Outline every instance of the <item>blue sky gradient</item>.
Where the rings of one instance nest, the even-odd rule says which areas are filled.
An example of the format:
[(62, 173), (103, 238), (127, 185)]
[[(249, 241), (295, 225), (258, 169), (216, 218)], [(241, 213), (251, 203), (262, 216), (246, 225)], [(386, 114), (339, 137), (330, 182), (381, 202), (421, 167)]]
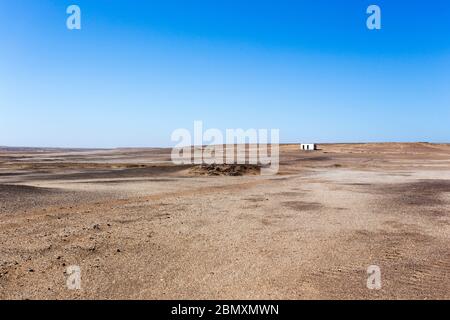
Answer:
[[(178, 128), (192, 129), (194, 120), (203, 120), (205, 128), (279, 128), (282, 142), (312, 141), (317, 142), (425, 141), (450, 143), (450, 0), (413, 1), (360, 0), (258, 1), (197, 1), (15, 0), (0, 0), (0, 145), (58, 147), (135, 147), (172, 146), (171, 133)], [(380, 5), (382, 12), (382, 30), (372, 32), (366, 28), (366, 9), (371, 4)], [(82, 12), (82, 29), (70, 31), (66, 27), (66, 8), (73, 3), (79, 5)]]

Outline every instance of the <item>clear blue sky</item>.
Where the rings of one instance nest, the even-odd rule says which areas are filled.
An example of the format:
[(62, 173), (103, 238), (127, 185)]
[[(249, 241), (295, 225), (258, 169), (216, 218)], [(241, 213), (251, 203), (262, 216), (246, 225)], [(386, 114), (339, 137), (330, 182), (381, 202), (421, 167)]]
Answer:
[[(192, 128), (194, 120), (202, 120), (207, 128), (279, 128), (282, 142), (312, 141), (317, 142), (400, 141), (450, 142), (450, 0), (396, 0), (222, 1), (52, 0), (0, 0), (0, 145), (76, 147), (171, 146), (170, 135), (177, 128)], [(380, 5), (382, 12), (382, 30), (370, 32), (366, 27), (366, 7), (371, 4)], [(78, 4), (82, 11), (82, 30), (69, 32), (66, 27), (66, 7), (72, 4)]]

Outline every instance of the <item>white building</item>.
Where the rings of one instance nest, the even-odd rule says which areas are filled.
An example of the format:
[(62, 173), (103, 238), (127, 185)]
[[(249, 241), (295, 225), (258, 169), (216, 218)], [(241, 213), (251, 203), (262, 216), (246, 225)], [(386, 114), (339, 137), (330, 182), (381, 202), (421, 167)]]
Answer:
[(301, 144), (300, 147), (301, 150), (311, 151), (313, 150), (317, 150), (317, 148), (316, 144)]

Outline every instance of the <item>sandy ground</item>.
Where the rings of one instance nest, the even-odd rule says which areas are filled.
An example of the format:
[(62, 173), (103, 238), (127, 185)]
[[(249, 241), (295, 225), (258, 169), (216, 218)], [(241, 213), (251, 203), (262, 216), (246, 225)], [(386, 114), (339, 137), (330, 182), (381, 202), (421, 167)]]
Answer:
[[(275, 176), (252, 175), (237, 177), (191, 175), (188, 166), (173, 166), (170, 161), (170, 149), (78, 150), (0, 149), (0, 299), (316, 299), (450, 299), (450, 145), (417, 144), (345, 144), (321, 145), (319, 151), (303, 152), (295, 145), (282, 145), (280, 173)], [(66, 267), (77, 264), (81, 269), (81, 290), (69, 290), (66, 285)], [(368, 265), (377, 265), (381, 268), (382, 290), (369, 290), (366, 286)]]

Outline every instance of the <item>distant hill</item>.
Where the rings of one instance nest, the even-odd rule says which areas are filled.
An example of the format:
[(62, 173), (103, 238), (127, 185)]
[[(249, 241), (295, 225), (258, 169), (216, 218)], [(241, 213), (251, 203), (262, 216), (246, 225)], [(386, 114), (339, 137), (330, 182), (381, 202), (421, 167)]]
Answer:
[(84, 151), (105, 150), (103, 149), (99, 149), (79, 148), (52, 148), (32, 147), (18, 147), (0, 146), (0, 151), (15, 152), (69, 152)]

